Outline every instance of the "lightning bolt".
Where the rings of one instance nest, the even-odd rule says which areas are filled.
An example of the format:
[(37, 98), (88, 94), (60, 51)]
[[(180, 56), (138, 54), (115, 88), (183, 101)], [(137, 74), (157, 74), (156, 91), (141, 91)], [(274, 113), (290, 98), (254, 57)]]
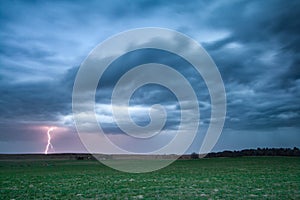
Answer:
[(48, 141), (46, 146), (45, 151), (45, 152), (43, 153), (48, 154), (49, 147), (51, 147), (51, 149), (53, 149), (53, 145), (51, 143), (51, 134), (50, 133), (57, 128), (53, 127), (50, 127), (47, 132)]

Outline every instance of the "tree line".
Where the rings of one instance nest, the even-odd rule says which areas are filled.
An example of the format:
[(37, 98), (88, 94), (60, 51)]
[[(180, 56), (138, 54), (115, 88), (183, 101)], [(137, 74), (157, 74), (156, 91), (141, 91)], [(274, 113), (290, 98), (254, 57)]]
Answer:
[[(230, 151), (216, 152), (208, 153), (205, 157), (205, 158), (222, 157), (232, 157), (251, 156), (300, 156), (300, 152), (299, 148), (295, 147), (293, 148), (264, 148), (250, 149), (246, 149), (238, 151)], [(199, 154), (195, 153), (193, 153), (189, 156), (193, 159), (199, 158), (200, 157)]]

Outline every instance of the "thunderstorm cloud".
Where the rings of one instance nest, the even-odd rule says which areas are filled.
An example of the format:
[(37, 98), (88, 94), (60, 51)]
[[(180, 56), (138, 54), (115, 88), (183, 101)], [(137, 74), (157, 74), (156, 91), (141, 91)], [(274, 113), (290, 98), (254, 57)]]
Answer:
[[(0, 1), (0, 14), (0, 153), (29, 152), (42, 152), (46, 143), (45, 128), (52, 126), (60, 127), (52, 141), (56, 147), (56, 152), (80, 152), (85, 151), (77, 135), (72, 115), (72, 92), (76, 74), (82, 62), (94, 47), (112, 35), (129, 29), (145, 27), (161, 27), (177, 30), (193, 38), (203, 46), (215, 62), (223, 79), (227, 97), (227, 112), (225, 124), (221, 137), (214, 150), (266, 147), (300, 147), (300, 2), (296, 0), (286, 1), (281, 0), (251, 1), (151, 1), (147, 0), (137, 1)], [(114, 86), (123, 74), (135, 66), (155, 61), (173, 67), (189, 79), (198, 97), (201, 114), (201, 127), (195, 141), (188, 151), (198, 151), (206, 129), (210, 121), (210, 97), (205, 84), (202, 79), (185, 60), (168, 52), (149, 49), (129, 53), (115, 60), (99, 82), (96, 98), (96, 108), (97, 118), (107, 134), (118, 144), (131, 148), (127, 141), (122, 140), (123, 133), (114, 121), (110, 105), (111, 95)], [(167, 110), (167, 121), (164, 127), (167, 141), (172, 137), (169, 133), (173, 133), (178, 127), (180, 119), (179, 108), (176, 97), (167, 88), (153, 84), (139, 88), (130, 99), (130, 110), (133, 120), (140, 126), (149, 124), (149, 107), (154, 104), (162, 104)], [(178, 43), (180, 49), (180, 41), (169, 40), (174, 45)], [(142, 149), (143, 145), (134, 148)]]

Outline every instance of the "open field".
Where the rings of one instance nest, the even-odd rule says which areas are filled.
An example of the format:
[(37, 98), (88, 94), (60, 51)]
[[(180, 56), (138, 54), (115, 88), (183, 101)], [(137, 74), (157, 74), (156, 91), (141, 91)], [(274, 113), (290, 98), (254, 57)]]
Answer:
[(22, 161), (0, 161), (0, 199), (143, 199), (254, 199), (300, 199), (300, 157), (239, 157), (237, 158), (215, 158), (192, 160), (179, 160), (166, 168), (155, 172), (140, 174), (131, 174), (119, 172), (109, 168), (93, 160), (42, 160), (32, 161), (28, 160)]

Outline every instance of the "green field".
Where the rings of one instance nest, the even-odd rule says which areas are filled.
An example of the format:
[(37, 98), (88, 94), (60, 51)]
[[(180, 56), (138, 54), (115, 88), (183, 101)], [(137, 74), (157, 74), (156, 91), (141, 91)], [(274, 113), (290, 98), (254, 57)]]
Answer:
[(154, 172), (142, 174), (133, 174), (123, 173), (109, 168), (100, 164), (96, 161), (60, 161), (56, 160), (42, 161), (0, 161), (0, 167), (1, 171), (0, 178), (1, 183), (0, 192), (0, 199), (144, 199), (261, 199), (300, 199), (300, 158), (292, 157), (240, 157), (238, 158), (216, 158), (193, 160), (179, 160), (164, 169)]

